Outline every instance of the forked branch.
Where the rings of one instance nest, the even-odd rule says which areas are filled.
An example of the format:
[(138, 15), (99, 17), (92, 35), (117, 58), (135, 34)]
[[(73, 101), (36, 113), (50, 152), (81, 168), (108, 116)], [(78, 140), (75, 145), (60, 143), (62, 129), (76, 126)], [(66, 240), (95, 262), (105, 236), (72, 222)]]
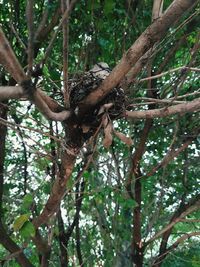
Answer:
[(190, 8), (199, 1), (195, 0), (174, 0), (173, 2), (163, 15), (153, 22), (140, 36), (124, 55), (121, 60), (119, 64), (115, 67), (111, 73), (101, 84), (97, 89), (89, 94), (82, 104), (83, 106), (83, 110), (88, 108), (94, 105), (99, 101), (100, 101), (116, 86), (117, 86), (124, 77), (136, 63), (149, 49), (153, 47), (156, 42), (160, 41), (170, 27)]
[[(27, 89), (23, 86), (9, 87), (0, 87), (0, 100), (3, 100), (11, 98), (18, 98), (23, 96), (23, 94), (25, 95), (33, 102), (43, 115), (52, 120), (61, 121), (66, 120), (70, 116), (70, 112), (65, 110), (58, 113), (52, 111), (51, 109), (41, 96), (41, 91), (39, 91), (35, 88), (30, 88), (34, 86), (28, 78), (20, 64), (0, 26), (0, 62), (7, 70), (14, 79), (20, 84), (28, 84)], [(44, 92), (43, 95), (44, 96)]]

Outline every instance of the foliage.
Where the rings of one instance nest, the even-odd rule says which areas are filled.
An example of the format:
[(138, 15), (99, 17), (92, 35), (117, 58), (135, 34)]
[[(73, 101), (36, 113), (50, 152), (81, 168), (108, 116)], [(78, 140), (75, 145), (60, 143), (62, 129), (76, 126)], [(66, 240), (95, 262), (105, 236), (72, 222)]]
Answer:
[[(200, 140), (196, 133), (199, 128), (199, 112), (178, 115), (154, 119), (146, 143), (146, 147), (138, 167), (140, 175), (132, 170), (133, 156), (140, 144), (145, 122), (141, 120), (130, 121), (123, 118), (113, 122), (113, 127), (118, 131), (132, 138), (134, 144), (129, 147), (116, 136), (113, 137), (112, 145), (108, 148), (103, 147), (103, 130), (86, 144), (77, 158), (71, 178), (67, 185), (67, 191), (61, 203), (61, 218), (57, 215), (53, 216), (47, 224), (40, 227), (41, 235), (51, 248), (49, 266), (65, 266), (60, 264), (61, 251), (60, 240), (62, 230), (60, 222), (64, 224), (65, 240), (69, 239), (67, 246), (68, 266), (79, 266), (82, 256), (83, 266), (132, 266), (131, 251), (135, 211), (139, 208), (141, 213), (141, 235), (144, 243), (165, 227), (181, 205), (189, 202), (200, 194), (199, 187), (200, 178), (199, 151)], [(65, 147), (63, 123), (57, 122), (49, 122), (27, 101), (10, 100), (9, 105), (6, 142), (6, 154), (4, 162), (4, 177), (1, 218), (6, 231), (13, 241), (23, 248), (24, 253), (34, 266), (40, 266), (41, 253), (36, 247), (34, 241), (36, 231), (33, 225), (33, 219), (41, 213), (52, 189), (53, 182), (60, 169), (62, 151)], [(145, 29), (151, 24), (152, 1), (144, 1), (82, 0), (77, 2), (69, 20), (69, 79), (77, 73), (89, 70), (96, 63), (102, 61), (114, 67), (125, 52)], [(152, 75), (156, 74), (168, 54), (181, 38), (185, 38), (163, 68), (162, 72), (190, 64), (192, 55), (191, 51), (199, 40), (198, 31), (199, 5), (185, 15), (180, 22), (171, 29), (160, 43), (156, 43), (156, 52), (151, 56)], [(136, 110), (142, 108), (136, 98), (149, 97), (148, 91), (155, 87), (154, 93), (161, 99), (168, 99), (177, 95), (179, 100), (192, 100), (196, 97), (192, 93), (199, 92), (199, 73), (187, 71), (183, 83), (181, 71), (170, 73), (153, 81), (149, 89), (148, 81), (141, 82), (139, 80), (148, 76), (148, 68), (144, 68), (126, 92), (129, 100)], [(20, 62), (25, 66), (27, 58), (26, 50), (23, 45), (27, 46), (28, 34), (25, 13), (27, 1), (12, 1), (2, 0), (0, 4), (0, 22)], [(39, 82), (45, 92), (63, 105), (62, 90), (62, 35), (60, 31), (50, 56), (44, 66)], [(199, 266), (200, 260), (199, 235), (186, 240), (186, 244), (173, 250), (163, 261), (162, 266)], [(47, 9), (49, 24), (58, 6), (58, 1), (35, 1), (34, 10), (35, 14), (34, 29), (38, 28), (43, 12)], [(198, 231), (198, 222), (181, 222), (175, 223), (166, 247), (171, 246), (181, 235)], [(153, 262), (158, 254), (163, 235), (161, 235), (144, 248), (144, 266), (154, 266)], [(39, 63), (43, 57), (52, 34), (50, 34), (36, 46), (34, 65)], [(174, 158), (159, 167), (166, 155), (172, 150), (176, 151), (191, 138), (191, 144)], [(0, 246), (0, 257), (5, 266), (20, 266), (13, 258), (7, 260), (8, 250)], [(13, 80), (0, 65), (0, 85), (13, 85)], [(138, 177), (141, 178), (141, 202), (138, 203), (135, 190)], [(188, 221), (200, 219), (198, 210), (185, 217)], [(200, 56), (198, 53), (192, 62), (197, 69), (200, 64)], [(75, 220), (74, 231), (67, 237), (68, 232)], [(152, 104), (148, 105), (142, 104), (143, 109), (153, 108)], [(168, 7), (171, 1), (165, 1), (164, 10)], [(153, 103), (157, 109), (164, 106)], [(192, 20), (184, 21), (193, 14)], [(132, 196), (127, 188), (130, 184)], [(185, 94), (191, 94), (188, 98)], [(156, 171), (152, 172), (157, 167)]]

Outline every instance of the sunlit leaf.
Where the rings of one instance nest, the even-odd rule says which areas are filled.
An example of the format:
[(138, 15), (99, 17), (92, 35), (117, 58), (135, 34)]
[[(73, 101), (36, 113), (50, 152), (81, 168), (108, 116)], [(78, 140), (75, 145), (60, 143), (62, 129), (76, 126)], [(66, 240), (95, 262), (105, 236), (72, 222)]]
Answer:
[(26, 222), (29, 220), (30, 215), (28, 214), (23, 214), (21, 215), (15, 220), (13, 225), (14, 231), (19, 231), (25, 223)]
[(29, 221), (26, 221), (20, 230), (20, 233), (23, 238), (30, 238), (35, 236), (35, 228), (33, 224)]
[(23, 199), (22, 208), (25, 209), (29, 209), (31, 205), (33, 202), (33, 198), (32, 194), (26, 194)]

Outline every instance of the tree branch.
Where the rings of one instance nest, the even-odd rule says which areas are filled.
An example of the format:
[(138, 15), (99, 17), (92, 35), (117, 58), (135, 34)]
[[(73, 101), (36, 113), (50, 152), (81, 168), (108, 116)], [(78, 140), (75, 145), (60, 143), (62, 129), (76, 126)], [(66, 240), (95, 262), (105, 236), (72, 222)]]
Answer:
[(28, 38), (28, 76), (30, 76), (32, 71), (33, 64), (34, 52), (34, 0), (28, 0), (27, 2), (26, 11), (26, 15), (28, 30), (29, 35)]
[[(69, 44), (69, 20), (68, 18), (63, 21), (62, 29), (63, 31), (63, 87), (64, 103), (66, 108), (69, 108), (69, 95), (68, 76), (68, 62)], [(65, 11), (69, 9), (69, 0), (62, 0), (61, 2), (62, 10), (63, 15)]]
[(163, 0), (154, 0), (152, 12), (152, 18), (153, 22), (154, 20), (159, 18), (161, 16), (163, 9)]
[(23, 88), (20, 86), (0, 86), (0, 101), (2, 101), (12, 99), (18, 99), (24, 97), (25, 95)]
[(39, 216), (33, 220), (33, 223), (36, 229), (41, 225), (45, 223), (51, 218), (53, 214), (57, 212), (59, 207), (60, 202), (64, 195), (66, 191), (66, 185), (70, 177), (73, 170), (74, 165), (76, 157), (76, 155), (75, 155), (69, 151), (65, 151), (63, 154), (62, 159), (62, 167), (60, 175), (58, 175), (54, 183), (48, 200), (43, 210)]
[(10, 237), (6, 232), (0, 218), (0, 242), (10, 253), (15, 254), (15, 257), (17, 261), (20, 265), (20, 266), (25, 267), (34, 267), (30, 261), (28, 260), (23, 252), (23, 251)]
[(177, 149), (172, 149), (168, 151), (168, 152), (161, 162), (155, 167), (145, 175), (145, 177), (149, 177), (153, 175), (155, 172), (161, 168), (166, 166), (170, 161), (176, 157), (189, 146), (192, 142), (194, 138), (190, 138), (185, 142)]
[(21, 66), (14, 53), (8, 41), (3, 32), (1, 26), (0, 29), (0, 64), (2, 64), (13, 78), (19, 83), (22, 81), (27, 79), (27, 77)]
[(195, 100), (181, 104), (176, 105), (159, 109), (150, 110), (138, 111), (126, 111), (125, 115), (127, 118), (136, 119), (159, 118), (164, 117), (165, 117), (176, 114), (185, 114), (183, 113), (198, 111), (200, 108), (200, 98), (195, 99)]
[(154, 267), (158, 267), (162, 265), (161, 264), (166, 256), (172, 251), (176, 248), (182, 243), (186, 240), (194, 236), (198, 236), (200, 235), (200, 231), (196, 232), (192, 232), (184, 235), (179, 238), (175, 241), (175, 243), (168, 247), (164, 253), (160, 255), (157, 256), (154, 261), (152, 265), (150, 266)]
[(60, 29), (62, 27), (63, 23), (66, 19), (68, 19), (69, 16), (74, 6), (77, 1), (78, 0), (72, 0), (68, 9), (65, 10), (67, 11), (65, 11), (59, 24), (50, 41), (45, 53), (44, 58), (42, 61), (42, 63), (43, 65), (46, 61), (52, 49), (54, 42), (56, 39)]
[(86, 109), (100, 101), (116, 86), (117, 86), (125, 75), (129, 72), (132, 67), (149, 49), (153, 47), (156, 42), (160, 41), (169, 28), (190, 8), (198, 1), (196, 0), (174, 0), (174, 1), (162, 16), (153, 22), (141, 35), (136, 41), (123, 56), (119, 64), (115, 67), (111, 73), (101, 84), (96, 90), (91, 92), (82, 104), (82, 110)]
[[(33, 267), (33, 266), (29, 260), (28, 260), (23, 252), (23, 248), (22, 250), (10, 237), (7, 233), (2, 221), (3, 216), (2, 203), (3, 192), (4, 176), (3, 174), (4, 170), (5, 150), (5, 142), (7, 130), (6, 126), (0, 124), (0, 242), (4, 248), (8, 250), (11, 254), (14, 254), (12, 256), (16, 258), (17, 262), (23, 267)], [(1, 107), (0, 112), (0, 117), (1, 117), (6, 120), (7, 118), (7, 109)]]
[[(44, 101), (44, 97), (42, 97), (41, 98), (41, 93), (36, 88), (33, 93), (31, 91), (31, 98), (28, 93), (29, 89), (31, 90), (31, 81), (30, 83), (30, 87), (28, 83), (28, 78), (23, 70), (10, 45), (1, 28), (0, 26), (0, 62), (7, 70), (11, 75), (19, 84), (23, 84), (27, 83), (27, 92), (24, 91), (39, 110), (39, 111), (49, 119), (57, 121), (61, 121), (65, 120), (69, 117), (71, 113), (70, 112), (65, 110), (58, 113), (53, 112), (49, 107), (47, 103)], [(17, 92), (13, 94), (18, 97), (21, 95), (21, 89), (20, 87), (16, 87), (14, 88), (18, 91)], [(0, 95), (4, 95), (3, 99), (8, 99), (8, 95), (7, 97), (4, 89), (3, 94), (1, 92)], [(10, 89), (11, 92), (8, 92), (9, 97), (13, 92), (13, 88)], [(24, 90), (24, 86), (22, 86), (23, 91)], [(43, 95), (44, 96), (44, 92)]]
[(38, 28), (36, 31), (35, 36), (35, 40), (36, 42), (40, 42), (44, 41), (47, 37), (47, 36), (52, 30), (56, 25), (59, 19), (60, 15), (60, 7), (58, 7), (55, 12), (49, 24), (46, 27), (45, 25), (48, 18), (48, 8), (44, 13), (42, 19)]
[(182, 71), (187, 70), (196, 72), (200, 72), (200, 69), (198, 68), (189, 67), (185, 66), (181, 66), (183, 67), (180, 67), (166, 71), (167, 72), (160, 73), (156, 75), (144, 78), (138, 81), (138, 82), (142, 82), (150, 80), (159, 78), (168, 74), (171, 73), (178, 71)]
[(173, 228), (174, 225), (179, 222), (188, 215), (197, 210), (200, 208), (200, 195), (196, 195), (198, 196), (196, 197), (189, 202), (189, 203), (185, 205), (182, 212), (176, 216), (174, 216), (172, 221), (166, 226), (152, 237), (148, 240), (145, 242), (145, 246), (147, 246), (152, 242), (161, 236), (166, 232), (172, 228)]

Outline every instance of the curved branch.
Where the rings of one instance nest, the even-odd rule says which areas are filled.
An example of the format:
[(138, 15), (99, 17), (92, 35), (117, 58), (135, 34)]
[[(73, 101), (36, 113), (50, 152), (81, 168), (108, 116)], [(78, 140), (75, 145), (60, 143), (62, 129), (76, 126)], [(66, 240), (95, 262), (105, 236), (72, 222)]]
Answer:
[(56, 25), (60, 17), (61, 11), (59, 6), (55, 11), (55, 12), (52, 17), (48, 25), (46, 27), (46, 23), (47, 21), (49, 16), (49, 12), (48, 7), (44, 12), (41, 21), (36, 31), (35, 35), (35, 39), (36, 43), (44, 41), (47, 37), (48, 35)]
[(162, 263), (166, 256), (173, 250), (178, 247), (181, 243), (190, 238), (194, 236), (200, 236), (200, 231), (196, 231), (198, 232), (193, 232), (186, 234), (183, 235), (179, 238), (170, 246), (169, 246), (163, 254), (157, 256), (154, 261), (152, 265), (152, 267), (157, 267), (161, 266)]
[[(24, 83), (28, 80), (28, 78), (25, 73), (21, 66), (10, 45), (8, 41), (1, 28), (0, 26), (0, 62), (7, 70), (10, 74), (19, 84)], [(35, 90), (34, 94), (32, 95), (31, 100), (36, 106), (42, 114), (46, 116), (49, 119), (57, 121), (63, 121), (67, 119), (71, 114), (70, 111), (64, 110), (58, 113), (53, 112), (45, 101), (44, 98), (44, 94), (43, 92), (43, 97), (41, 97), (41, 91)], [(24, 92), (23, 86), (21, 87), (15, 87), (16, 91), (16, 93), (12, 87), (9, 92), (8, 87), (7, 88), (7, 94), (4, 87), (2, 90), (2, 92), (0, 92), (0, 96), (2, 95), (3, 100), (4, 99), (9, 99), (8, 95), (12, 98), (15, 98), (10, 96), (16, 96), (18, 99), (20, 95), (21, 97), (22, 95), (22, 91)]]
[[(4, 170), (5, 150), (5, 142), (6, 138), (7, 128), (5, 125), (0, 125), (0, 244), (11, 253), (11, 256), (16, 258), (17, 262), (23, 267), (33, 267), (33, 266), (29, 260), (25, 255), (22, 248), (21, 248), (11, 239), (6, 230), (4, 227), (2, 220), (3, 216), (2, 201), (3, 194), (4, 174)], [(1, 107), (0, 110), (0, 117), (1, 117), (6, 120), (7, 118), (7, 112), (6, 108)]]
[(196, 137), (196, 135), (194, 138), (190, 138), (185, 142), (178, 148), (169, 150), (167, 154), (164, 157), (161, 162), (150, 170), (145, 176), (145, 177), (149, 177), (151, 176), (159, 170), (159, 169), (164, 167), (169, 164), (169, 162), (173, 160), (175, 158), (183, 151), (189, 146)]
[(61, 199), (62, 199), (66, 191), (66, 185), (69, 179), (73, 170), (74, 165), (76, 157), (76, 155), (71, 155), (73, 154), (66, 150), (64, 154), (63, 152), (62, 163), (62, 169), (60, 174), (56, 179), (54, 183), (48, 200), (43, 210), (39, 216), (33, 220), (33, 223), (36, 229), (46, 222), (58, 211)]
[(166, 75), (170, 73), (172, 73), (178, 71), (183, 71), (187, 70), (196, 72), (200, 72), (200, 69), (198, 68), (189, 67), (185, 66), (183, 66), (173, 69), (171, 69), (162, 73), (157, 74), (153, 76), (147, 77), (139, 80), (138, 83), (150, 80), (156, 79)]
[(2, 101), (12, 99), (18, 99), (23, 97), (24, 95), (24, 91), (22, 87), (20, 86), (0, 86), (0, 101)]
[(27, 77), (19, 62), (14, 53), (6, 37), (3, 32), (1, 26), (0, 29), (0, 64), (2, 64), (14, 79), (19, 83), (24, 80), (28, 78)]
[(176, 240), (174, 244), (169, 247), (168, 246), (167, 252), (168, 250), (170, 251), (175, 248), (181, 243), (187, 239), (188, 239), (193, 236), (197, 236), (200, 235), (200, 231), (196, 232), (194, 232), (186, 234), (185, 234)]
[(164, 233), (168, 231), (172, 228), (173, 228), (175, 224), (179, 222), (188, 215), (197, 210), (200, 208), (200, 195), (197, 195), (197, 197), (193, 199), (187, 204), (185, 206), (183, 210), (177, 217), (173, 218), (173, 220), (161, 230), (152, 237), (147, 241), (145, 243), (145, 247), (149, 245), (152, 242), (163, 235)]
[(14, 254), (14, 256), (19, 264), (23, 267), (34, 267), (30, 261), (29, 260), (25, 255), (23, 251), (10, 237), (6, 232), (0, 219), (0, 242), (10, 253)]
[(48, 57), (52, 49), (54, 42), (56, 39), (60, 29), (62, 26), (65, 20), (67, 20), (74, 6), (77, 1), (78, 0), (72, 0), (69, 7), (66, 9), (59, 24), (50, 41), (45, 53), (44, 58), (42, 61), (42, 64), (44, 64)]
[(195, 100), (181, 104), (176, 105), (159, 109), (150, 110), (138, 111), (126, 111), (125, 115), (127, 118), (136, 119), (158, 118), (165, 117), (176, 114), (185, 114), (183, 113), (198, 111), (200, 108), (200, 98), (195, 99)]
[(96, 90), (91, 92), (82, 104), (82, 110), (86, 109), (100, 101), (116, 86), (118, 85), (123, 78), (130, 70), (133, 66), (149, 49), (153, 47), (156, 42), (160, 41), (170, 27), (190, 8), (198, 1), (196, 0), (174, 0), (173, 2), (163, 15), (152, 23), (141, 35), (136, 41), (123, 56), (119, 64), (115, 67), (111, 73), (101, 84)]
[(51, 110), (48, 105), (41, 96), (39, 92), (38, 93), (36, 89), (36, 91), (34, 95), (34, 99), (33, 101), (41, 113), (47, 117), (47, 119), (58, 121), (63, 121), (70, 117), (71, 113), (69, 110), (64, 110), (60, 112), (56, 113)]
[[(54, 120), (57, 121), (63, 121), (70, 117), (71, 113), (69, 110), (66, 110), (59, 105), (56, 101), (52, 99), (48, 96), (42, 91), (38, 89), (37, 89), (34, 95), (33, 101), (32, 101), (43, 115), (48, 119)], [(0, 86), (0, 100), (17, 99), (24, 97), (26, 97), (24, 90), (22, 86)]]

